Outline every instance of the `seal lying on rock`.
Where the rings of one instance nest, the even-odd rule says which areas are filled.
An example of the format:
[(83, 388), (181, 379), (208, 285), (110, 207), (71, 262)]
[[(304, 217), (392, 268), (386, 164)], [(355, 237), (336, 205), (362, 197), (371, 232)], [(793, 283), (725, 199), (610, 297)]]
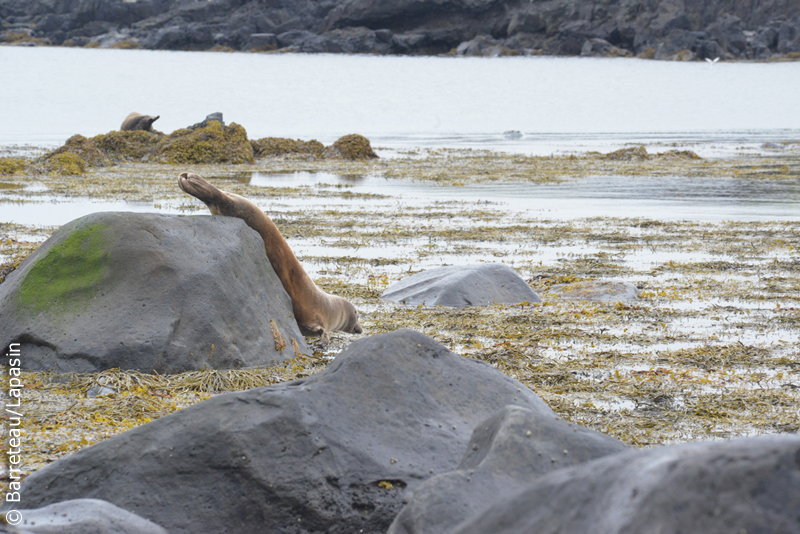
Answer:
[(250, 201), (238, 195), (221, 191), (195, 173), (182, 173), (178, 181), (180, 188), (185, 192), (199, 199), (207, 205), (212, 214), (241, 218), (262, 236), (269, 261), (291, 299), (295, 318), (303, 335), (321, 337), (323, 343), (327, 344), (329, 331), (343, 331), (349, 333), (363, 333), (356, 308), (348, 301), (340, 297), (327, 294), (316, 286), (305, 271), (275, 224), (263, 211)]
[(149, 116), (140, 114), (135, 111), (127, 116), (120, 127), (120, 131), (132, 131), (134, 130), (153, 131), (152, 124), (161, 116)]

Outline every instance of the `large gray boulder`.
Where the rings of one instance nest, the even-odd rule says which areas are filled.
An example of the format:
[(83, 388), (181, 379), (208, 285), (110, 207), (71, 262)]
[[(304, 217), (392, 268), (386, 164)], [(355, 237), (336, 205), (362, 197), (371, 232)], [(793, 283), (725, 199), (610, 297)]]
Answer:
[(558, 419), (547, 417), (518, 406), (508, 406), (476, 427), (460, 464), (456, 470), (432, 477), (411, 494), (406, 495), (407, 504), (392, 524), (388, 534), (443, 534), (449, 532), (461, 522), (473, 518), (513, 495), (547, 473), (627, 450), (626, 444), (607, 435)]
[(589, 532), (605, 534), (640, 533), (676, 534), (681, 533), (728, 534), (732, 532), (796, 534), (800, 532), (800, 436), (785, 435), (671, 446), (613, 455), (574, 467), (553, 472), (449, 532), (456, 534), (516, 534), (541, 533), (582, 534)]
[(413, 275), (388, 288), (381, 294), (381, 299), (409, 305), (417, 305), (422, 304), (430, 306), (438, 305), (451, 307), (482, 306), (498, 304), (540, 303), (541, 299), (514, 269), (504, 264), (482, 264), (471, 266), (450, 266), (433, 269)]
[(23, 520), (17, 526), (19, 534), (167, 534), (166, 530), (155, 524), (125, 510), (100, 499), (78, 499), (57, 503), (38, 509), (26, 509), (17, 511)]
[(328, 369), (306, 379), (217, 396), (70, 455), (29, 475), (22, 484), (21, 499), (29, 506), (42, 506), (67, 499), (100, 497), (162, 526), (172, 533), (269, 532), (275, 533), (352, 532), (385, 532), (401, 508), (404, 489), (415, 489), (427, 478), (457, 468), (474, 426), (507, 405), (516, 403), (544, 419), (557, 417), (533, 391), (484, 363), (454, 355), (441, 345), (417, 332), (403, 330), (358, 340), (337, 356)]
[(0, 348), (6, 349), (12, 343), (20, 343), (21, 362), (24, 369), (92, 372), (112, 368), (168, 373), (207, 368), (218, 369), (267, 366), (295, 356), (292, 339), (301, 352), (308, 349), (293, 317), (291, 302), (266, 257), (262, 238), (238, 218), (199, 216), (190, 217), (111, 212), (90, 215), (65, 224), (0, 285)]

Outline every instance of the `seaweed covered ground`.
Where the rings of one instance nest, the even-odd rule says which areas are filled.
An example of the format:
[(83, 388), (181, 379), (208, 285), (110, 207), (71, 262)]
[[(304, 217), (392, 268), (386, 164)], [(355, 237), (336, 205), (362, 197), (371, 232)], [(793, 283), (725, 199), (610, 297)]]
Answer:
[[(463, 356), (482, 360), (531, 387), (562, 417), (641, 446), (758, 434), (798, 432), (800, 425), (800, 215), (790, 220), (734, 221), (661, 217), (633, 218), (598, 216), (563, 219), (550, 216), (546, 209), (516, 210), (503, 203), (458, 194), (471, 184), (547, 184), (568, 181), (578, 187), (591, 176), (617, 176), (632, 180), (659, 180), (677, 176), (700, 180), (739, 180), (738, 185), (800, 181), (800, 145), (794, 143), (774, 154), (708, 159), (668, 147), (656, 154), (634, 146), (609, 154), (537, 157), (468, 150), (412, 150), (394, 157), (356, 161), (318, 158), (306, 153), (265, 157), (246, 164), (184, 165), (129, 163), (88, 168), (77, 176), (15, 168), (0, 176), (0, 205), (52, 210), (73, 201), (113, 202), (126, 201), (144, 210), (165, 213), (206, 214), (205, 207), (177, 189), (176, 177), (185, 170), (197, 172), (222, 189), (249, 197), (271, 215), (314, 279), (324, 289), (352, 300), (361, 311), (365, 336), (407, 327), (420, 331)], [(24, 468), (28, 473), (59, 457), (217, 394), (302, 377), (322, 370), (334, 355), (359, 336), (336, 333), (328, 348), (312, 343), (315, 353), (269, 369), (199, 372), (162, 376), (112, 370), (95, 375), (24, 374)], [(405, 307), (379, 300), (382, 290), (409, 274), (440, 265), (503, 262), (513, 266), (543, 298), (543, 304), (465, 308)], [(56, 229), (51, 226), (0, 224), (0, 280)], [(594, 280), (624, 280), (639, 287), (639, 300), (606, 303), (566, 299), (551, 287)], [(411, 198), (393, 184), (416, 184), (429, 194)], [(368, 180), (387, 186), (368, 189), (358, 186)]]

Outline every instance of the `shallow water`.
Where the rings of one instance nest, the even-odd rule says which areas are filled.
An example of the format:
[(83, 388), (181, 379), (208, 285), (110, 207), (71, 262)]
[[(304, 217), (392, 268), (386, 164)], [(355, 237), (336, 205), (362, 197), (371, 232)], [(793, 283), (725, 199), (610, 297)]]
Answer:
[[(222, 111), (226, 121), (242, 124), (252, 139), (266, 136), (316, 138), (327, 144), (347, 133), (362, 133), (376, 145), (398, 150), (409, 147), (478, 147), (536, 154), (576, 150), (612, 149), (628, 142), (697, 144), (701, 156), (800, 137), (800, 107), (794, 98), (800, 79), (798, 63), (743, 63), (667, 62), (632, 59), (525, 57), (497, 58), (408, 57), (336, 55), (216, 53), (16, 47), (0, 46), (0, 72), (6, 73), (0, 86), (4, 115), (0, 127), (0, 145), (57, 145), (76, 133), (90, 136), (116, 130), (130, 111), (162, 116), (154, 125), (165, 133), (198, 122), (211, 112)], [(508, 131), (519, 131), (522, 137), (503, 135)]]
[[(386, 198), (366, 199), (361, 202), (379, 208), (395, 205), (432, 206), (443, 203), (457, 203), (464, 207), (478, 208), (489, 205), (496, 209), (543, 219), (561, 220), (608, 217), (653, 220), (747, 221), (794, 220), (800, 218), (800, 180), (748, 180), (732, 178), (640, 177), (589, 177), (555, 184), (509, 183), (478, 184), (453, 187), (444, 187), (423, 182), (373, 177), (354, 178), (326, 173), (297, 172), (277, 174), (254, 173), (248, 183), (254, 187), (316, 187), (322, 185), (342, 186), (355, 193), (382, 194)], [(0, 202), (0, 221), (43, 226), (59, 226), (79, 217), (101, 211), (183, 213), (176, 204), (157, 199), (152, 202), (119, 202), (49, 197), (42, 201), (21, 203)], [(268, 212), (275, 213), (287, 209), (308, 207), (308, 198), (279, 198), (279, 203), (259, 201), (259, 205)], [(351, 205), (351, 200), (335, 196), (327, 198), (315, 198), (314, 205), (318, 208)], [(10, 190), (4, 198), (12, 200), (16, 198)]]

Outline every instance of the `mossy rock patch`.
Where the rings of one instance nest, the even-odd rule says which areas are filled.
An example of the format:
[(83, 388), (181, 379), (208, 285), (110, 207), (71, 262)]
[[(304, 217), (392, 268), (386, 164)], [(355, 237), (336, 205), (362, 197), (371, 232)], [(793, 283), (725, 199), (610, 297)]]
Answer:
[(133, 131), (114, 131), (93, 137), (91, 140), (97, 148), (103, 152), (107, 159), (114, 163), (139, 161), (148, 162), (158, 151), (161, 143), (166, 137), (164, 133), (137, 130)]
[(617, 161), (641, 161), (649, 159), (650, 156), (644, 146), (633, 147), (620, 149), (605, 155), (605, 159)]
[(323, 157), (325, 149), (323, 144), (316, 140), (312, 140), (307, 142), (297, 139), (281, 138), (269, 137), (251, 141), (255, 158), (259, 158), (271, 156), (279, 156), (293, 154), (308, 154), (317, 157)]
[(65, 144), (42, 158), (46, 161), (49, 161), (56, 157), (60, 154), (69, 153), (76, 155), (87, 164), (94, 166), (104, 166), (109, 164), (110, 162), (106, 155), (96, 144), (93, 140), (77, 134), (69, 138)]
[(358, 134), (349, 134), (338, 139), (329, 149), (332, 157), (339, 157), (349, 160), (354, 160), (373, 159), (378, 157), (374, 152), (371, 147), (370, 141), (365, 137)]
[(94, 224), (77, 230), (69, 235), (63, 242), (48, 249), (46, 254), (36, 260), (23, 279), (19, 292), (19, 298), (24, 308), (33, 312), (39, 312), (60, 307), (69, 306), (73, 308), (84, 305), (97, 289), (99, 284), (108, 278), (110, 270), (109, 257), (102, 224)]
[(20, 158), (6, 157), (2, 157), (0, 160), (0, 175), (11, 175), (19, 173), (23, 171), (26, 163), (24, 159)]
[(211, 121), (208, 126), (193, 130), (181, 129), (174, 132), (161, 142), (157, 158), (160, 162), (176, 164), (225, 163), (250, 163), (254, 162), (253, 148), (247, 137), (246, 130), (240, 125), (233, 123), (224, 128), (218, 121)]

